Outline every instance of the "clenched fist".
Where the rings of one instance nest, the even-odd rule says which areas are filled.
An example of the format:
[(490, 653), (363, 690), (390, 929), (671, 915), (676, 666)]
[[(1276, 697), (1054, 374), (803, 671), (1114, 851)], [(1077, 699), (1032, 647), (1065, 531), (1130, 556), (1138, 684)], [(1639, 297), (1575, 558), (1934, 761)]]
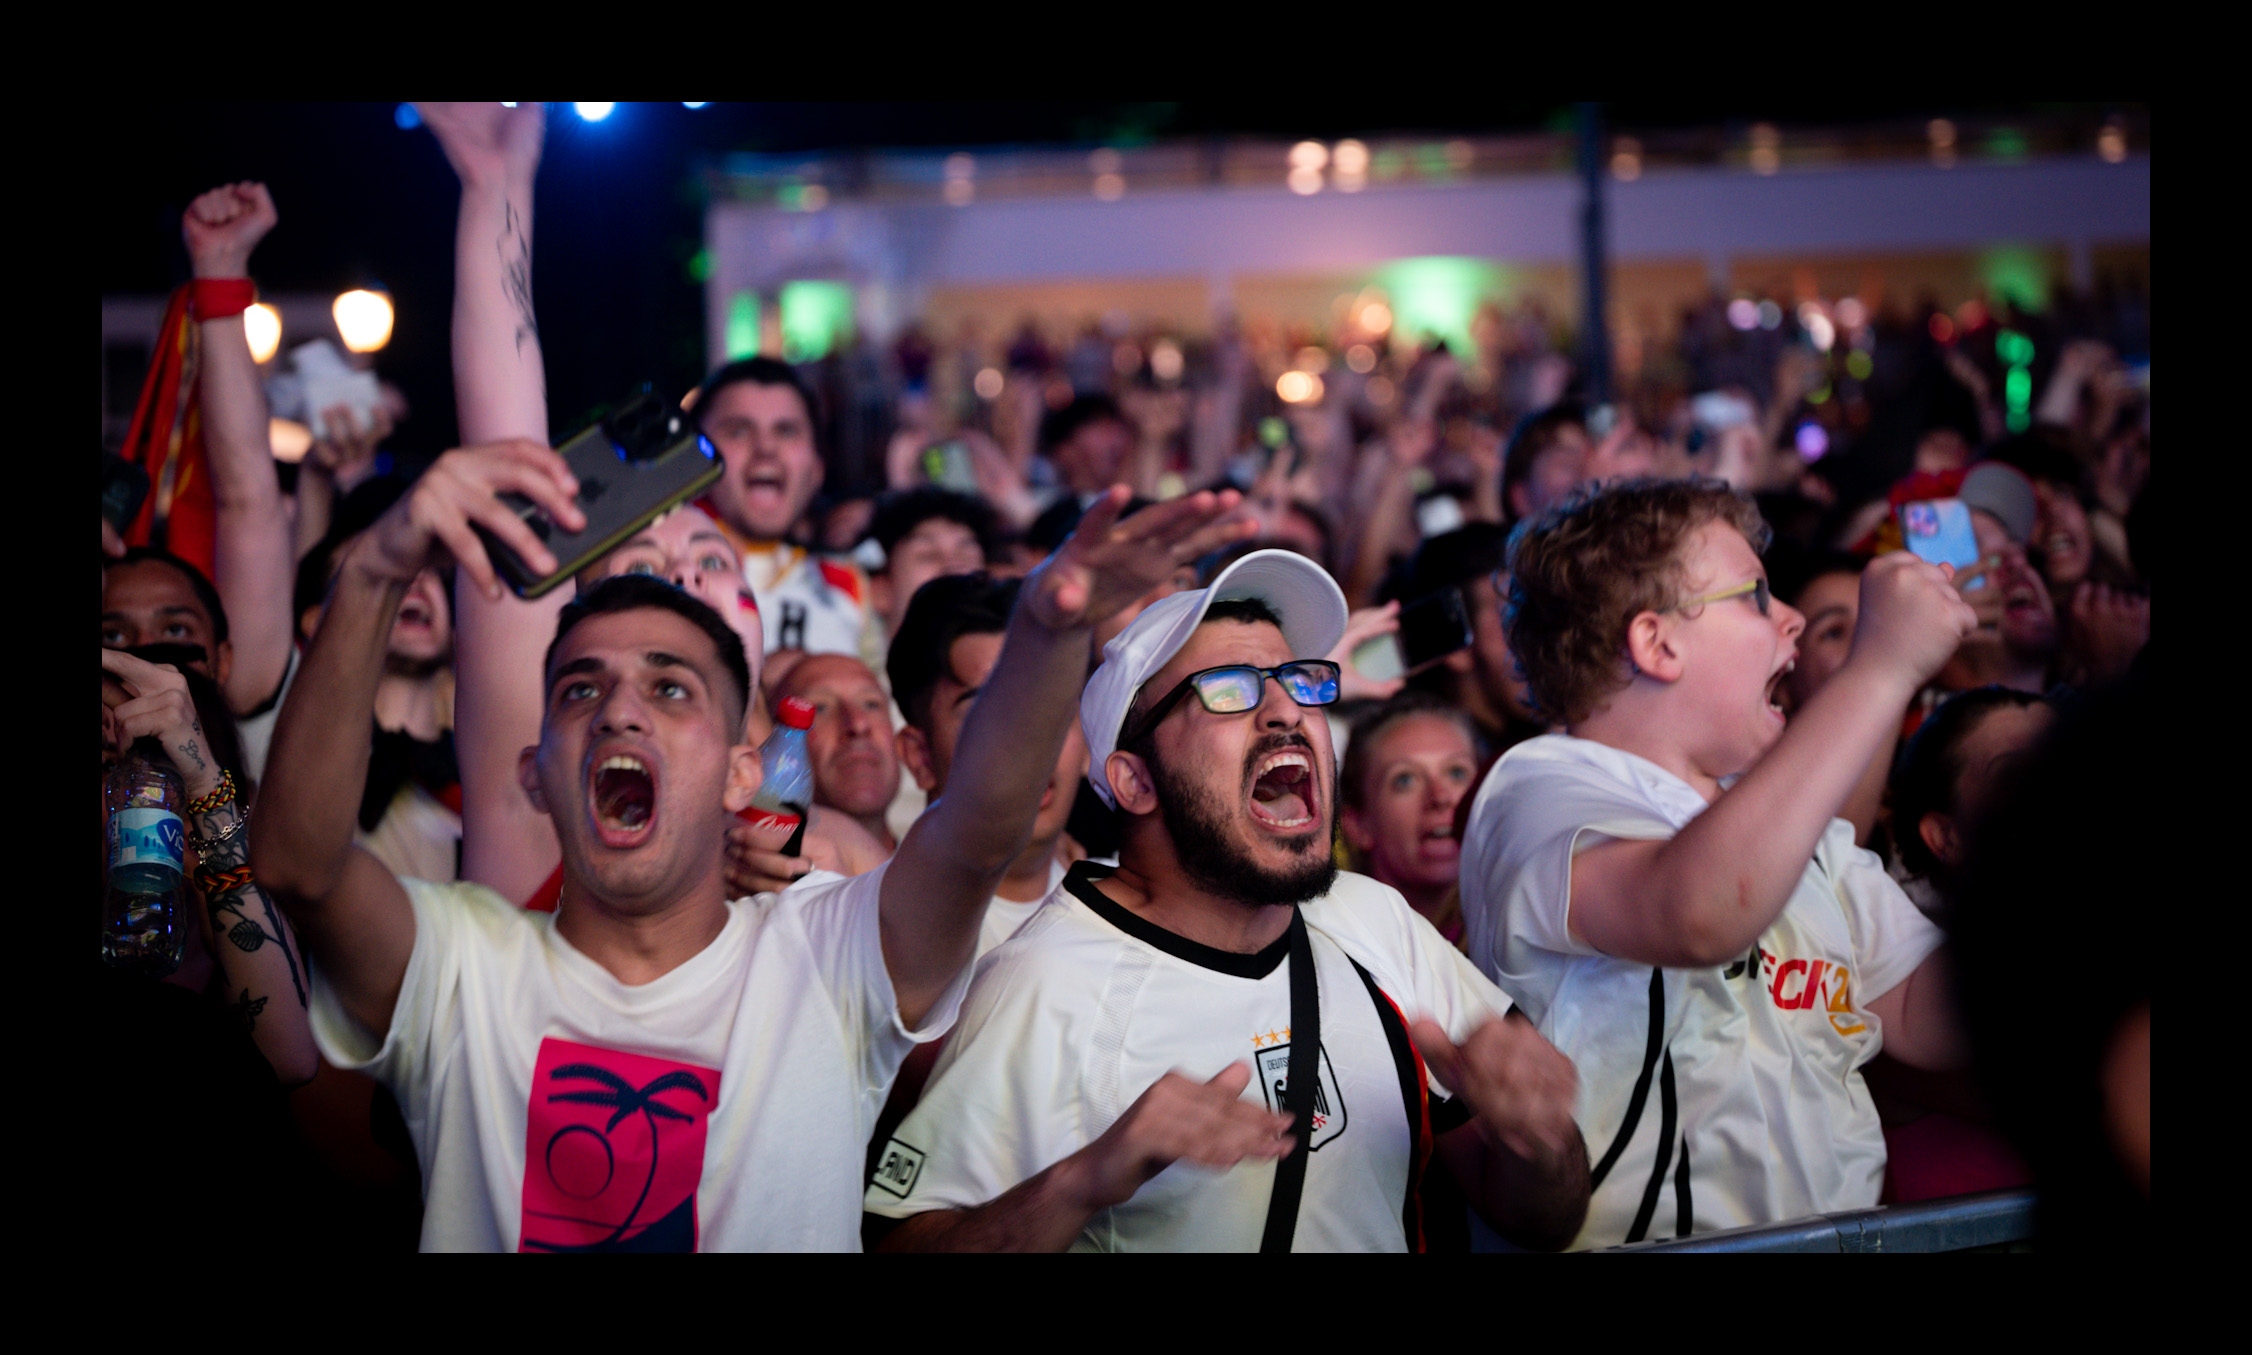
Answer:
[(1951, 567), (1931, 564), (1904, 550), (1879, 556), (1862, 571), (1859, 614), (1848, 662), (1885, 673), (1911, 694), (1951, 659), (1961, 641), (1978, 626), (1978, 614), (1956, 588)]
[(246, 182), (218, 187), (195, 198), (183, 215), (182, 234), (197, 278), (240, 278), (247, 274), (249, 258), (256, 246), (279, 219), (265, 184)]

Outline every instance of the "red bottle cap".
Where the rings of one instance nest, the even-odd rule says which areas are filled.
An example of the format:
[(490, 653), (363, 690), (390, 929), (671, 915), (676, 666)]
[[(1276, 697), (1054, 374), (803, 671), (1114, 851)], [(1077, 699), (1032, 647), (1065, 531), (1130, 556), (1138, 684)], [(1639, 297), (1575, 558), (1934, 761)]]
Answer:
[(809, 728), (815, 717), (815, 707), (810, 703), (798, 697), (785, 697), (780, 704), (779, 715), (782, 723), (794, 729), (804, 730)]

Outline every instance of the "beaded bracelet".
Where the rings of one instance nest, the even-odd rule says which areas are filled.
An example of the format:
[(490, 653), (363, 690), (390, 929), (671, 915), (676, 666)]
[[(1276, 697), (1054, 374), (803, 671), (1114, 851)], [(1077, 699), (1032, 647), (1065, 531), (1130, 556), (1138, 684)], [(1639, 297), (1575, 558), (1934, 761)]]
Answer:
[(202, 816), (213, 812), (236, 799), (236, 787), (230, 772), (223, 769), (220, 784), (207, 795), (190, 800), (186, 806), (189, 816)]

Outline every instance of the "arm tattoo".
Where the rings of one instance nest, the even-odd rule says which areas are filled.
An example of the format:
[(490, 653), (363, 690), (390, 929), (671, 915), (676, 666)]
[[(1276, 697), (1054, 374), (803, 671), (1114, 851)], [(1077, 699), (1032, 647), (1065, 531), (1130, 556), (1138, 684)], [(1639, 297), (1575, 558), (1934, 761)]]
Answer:
[[(207, 767), (207, 763), (200, 750), (199, 744), (196, 739), (191, 738), (182, 746), (181, 753), (193, 763), (193, 770), (199, 773), (205, 771)], [(200, 735), (200, 726), (197, 731)]]
[(517, 310), (515, 345), (519, 356), (526, 341), (538, 342), (538, 332), (533, 305), (531, 282), (531, 255), (528, 224), (517, 211), (513, 201), (504, 206), (504, 225), (497, 246), (501, 261), (503, 289)]
[[(302, 966), (290, 943), (289, 933), (270, 900), (246, 872), (247, 835), (239, 832), (225, 842), (214, 843), (200, 859), (197, 874), (200, 881), (210, 879), (205, 901), (214, 934), (224, 935), (235, 948), (245, 953), (254, 953), (269, 942), (277, 946), (286, 964), (301, 1008), (307, 1005), (308, 995)], [(230, 827), (237, 811), (231, 804), (198, 817), (197, 832), (209, 839)], [(264, 924), (249, 913), (254, 905)]]
[(262, 1012), (269, 999), (265, 997), (252, 998), (247, 988), (244, 988), (238, 1001), (228, 1004), (227, 1011), (241, 1022), (244, 1030), (247, 1034), (253, 1029), (257, 1018)]

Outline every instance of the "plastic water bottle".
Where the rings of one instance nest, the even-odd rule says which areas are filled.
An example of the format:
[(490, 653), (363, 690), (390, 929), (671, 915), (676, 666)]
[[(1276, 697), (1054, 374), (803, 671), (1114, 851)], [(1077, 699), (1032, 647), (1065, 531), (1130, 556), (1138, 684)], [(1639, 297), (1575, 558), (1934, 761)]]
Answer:
[(795, 826), (795, 830), (783, 853), (795, 856), (802, 841), (804, 824), (813, 796), (813, 778), (805, 732), (814, 720), (815, 708), (808, 702), (791, 696), (781, 702), (778, 723), (760, 751), (764, 779), (749, 808), (740, 817), (756, 826)]
[(180, 813), (185, 797), (179, 778), (159, 750), (144, 749), (139, 742), (106, 779), (108, 874), (102, 920), (102, 958), (111, 965), (162, 978), (177, 969), (183, 958), (185, 915), (181, 907), (184, 828)]

